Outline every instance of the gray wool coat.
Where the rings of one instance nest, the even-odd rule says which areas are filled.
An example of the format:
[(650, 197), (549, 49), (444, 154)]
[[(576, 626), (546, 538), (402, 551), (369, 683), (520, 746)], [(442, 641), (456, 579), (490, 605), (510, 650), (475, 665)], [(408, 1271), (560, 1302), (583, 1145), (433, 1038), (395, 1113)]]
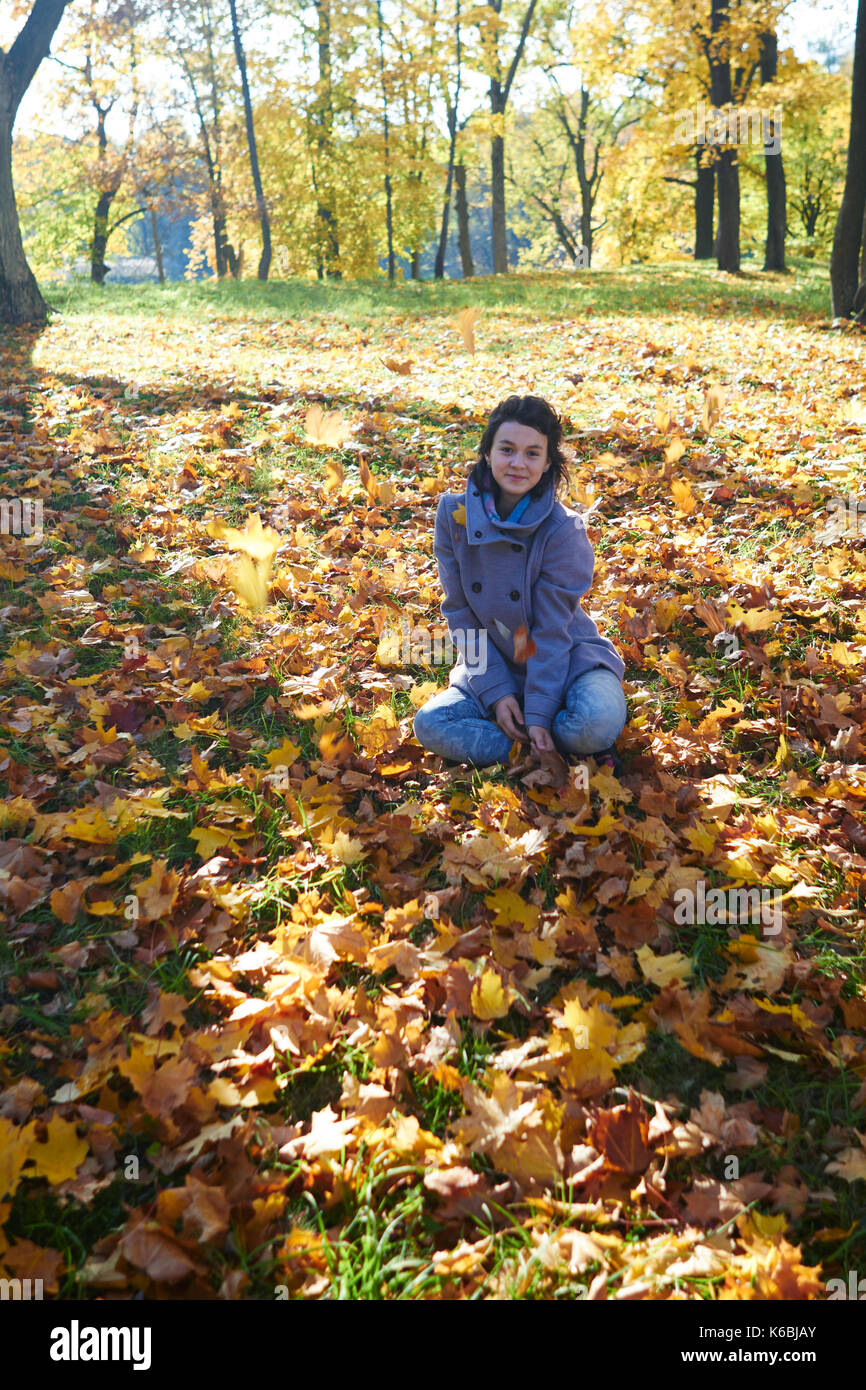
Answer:
[[(444, 596), (440, 610), (459, 655), (448, 682), (475, 700), (482, 713), (491, 718), (497, 701), (510, 693), (522, 701), (525, 724), (550, 728), (572, 680), (596, 666), (606, 667), (622, 681), (625, 667), (620, 656), (581, 607), (580, 598), (590, 589), (595, 557), (580, 515), (557, 500), (552, 482), (540, 497), (533, 498), (517, 523), (487, 517), (478, 488), (470, 482), (465, 493), (446, 493), (439, 499), (434, 526), (434, 551)], [(538, 650), (523, 663), (514, 659), (514, 631), (524, 624)], [(465, 506), (465, 525), (453, 515)]]

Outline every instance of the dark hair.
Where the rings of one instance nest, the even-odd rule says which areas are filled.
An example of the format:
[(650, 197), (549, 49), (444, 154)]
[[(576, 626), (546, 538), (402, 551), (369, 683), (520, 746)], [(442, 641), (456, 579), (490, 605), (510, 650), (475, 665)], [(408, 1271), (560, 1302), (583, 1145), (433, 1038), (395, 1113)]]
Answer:
[[(548, 448), (547, 452), (551, 467), (545, 471), (530, 492), (532, 499), (540, 497), (551, 484), (551, 474), (554, 490), (569, 482), (568, 466), (562, 445), (562, 422), (553, 407), (543, 397), (532, 395), (519, 396), (515, 394), (501, 401), (491, 412), (478, 448), (478, 456), (468, 481), (481, 488), (487, 460), (496, 434), (502, 424), (511, 421), (530, 427), (546, 437)], [(500, 490), (498, 483), (493, 479), (494, 500), (498, 506)]]

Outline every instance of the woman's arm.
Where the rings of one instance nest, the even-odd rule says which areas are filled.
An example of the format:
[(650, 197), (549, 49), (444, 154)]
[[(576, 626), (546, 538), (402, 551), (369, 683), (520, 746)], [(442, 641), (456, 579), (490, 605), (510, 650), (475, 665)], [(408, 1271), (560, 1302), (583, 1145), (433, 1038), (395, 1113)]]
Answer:
[(526, 726), (536, 725), (549, 730), (563, 700), (571, 639), (569, 630), (573, 614), (580, 605), (580, 597), (590, 589), (594, 567), (594, 554), (581, 519), (575, 515), (559, 527), (548, 539), (542, 562), (542, 567), (532, 592), (533, 620), (531, 636), (536, 648), (534, 655), (527, 660), (524, 706)]
[[(466, 598), (452, 541), (449, 513), (456, 510), (454, 499), (445, 496), (440, 499), (436, 514), (434, 528), (434, 552), (444, 596), (440, 609), (452, 636), (455, 632), (479, 631), (478, 621)], [(467, 664), (467, 677), (470, 688), (486, 712), (490, 712), (498, 700), (508, 695), (516, 695), (516, 687), (502, 656), (486, 629), (480, 628), (485, 634), (486, 670), (473, 672)]]

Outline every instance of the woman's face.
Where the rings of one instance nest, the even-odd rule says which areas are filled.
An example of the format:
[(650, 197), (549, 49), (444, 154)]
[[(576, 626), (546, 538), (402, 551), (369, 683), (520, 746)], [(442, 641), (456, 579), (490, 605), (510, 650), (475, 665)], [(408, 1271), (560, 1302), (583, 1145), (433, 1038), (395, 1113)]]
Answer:
[(507, 500), (518, 501), (531, 490), (551, 465), (548, 455), (548, 445), (546, 436), (533, 428), (513, 421), (506, 421), (496, 431), (488, 459), (493, 476)]

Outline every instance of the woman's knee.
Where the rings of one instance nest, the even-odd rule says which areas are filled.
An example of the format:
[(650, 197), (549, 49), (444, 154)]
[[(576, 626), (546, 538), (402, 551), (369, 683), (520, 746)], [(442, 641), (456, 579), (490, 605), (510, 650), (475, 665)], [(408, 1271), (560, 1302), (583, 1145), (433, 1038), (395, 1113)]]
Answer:
[(621, 683), (612, 672), (593, 670), (578, 678), (569, 690), (566, 706), (559, 712), (554, 721), (554, 728), (560, 739), (574, 751), (590, 754), (611, 746), (621, 734), (627, 719), (627, 704)]
[(428, 740), (434, 733), (437, 723), (435, 712), (425, 705), (417, 711), (413, 720), (413, 735), (422, 746), (427, 746)]

